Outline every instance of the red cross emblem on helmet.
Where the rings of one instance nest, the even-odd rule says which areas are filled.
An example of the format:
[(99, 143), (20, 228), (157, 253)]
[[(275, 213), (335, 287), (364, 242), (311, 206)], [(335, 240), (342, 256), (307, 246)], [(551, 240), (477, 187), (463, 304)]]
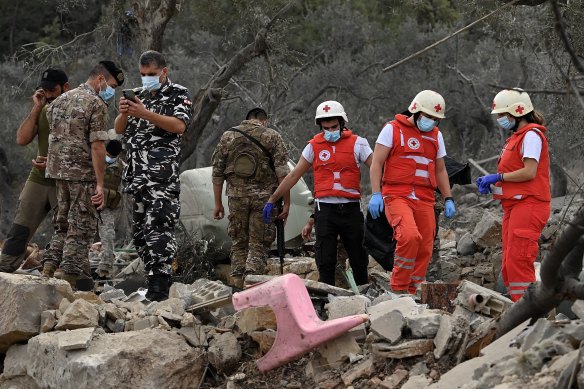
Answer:
[(417, 104), (415, 101), (412, 107), (413, 111), (414, 110), (417, 108)]
[(331, 110), (331, 107), (327, 105), (326, 104), (323, 108), (323, 111), (327, 112)]
[(436, 112), (440, 112), (442, 109), (441, 105), (439, 104), (437, 104), (434, 108)]
[(522, 115), (523, 111), (524, 111), (524, 107), (523, 107), (519, 105), (515, 111), (521, 115)]

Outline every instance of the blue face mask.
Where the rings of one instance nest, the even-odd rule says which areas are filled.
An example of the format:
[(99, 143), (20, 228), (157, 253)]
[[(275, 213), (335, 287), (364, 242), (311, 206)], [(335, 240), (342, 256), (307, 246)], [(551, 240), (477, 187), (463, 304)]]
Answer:
[(106, 84), (106, 89), (102, 91), (101, 89), (101, 85), (100, 84), (99, 96), (106, 102), (112, 98), (113, 98), (115, 94), (115, 89), (110, 86)]
[(515, 119), (511, 120), (506, 115), (501, 117), (497, 118), (497, 122), (500, 127), (506, 130), (511, 130), (515, 127), (516, 121)]
[(339, 140), (341, 136), (340, 135), (340, 130), (332, 131), (326, 131), (325, 129), (324, 133), (324, 137), (326, 141), (331, 142), (335, 142)]
[(160, 76), (143, 76), (141, 77), (143, 88), (143, 89), (151, 92), (160, 89), (161, 85), (160, 78)]
[(417, 122), (417, 126), (420, 131), (424, 132), (428, 132), (432, 130), (435, 126), (436, 125), (436, 121), (423, 116), (421, 114)]
[(113, 158), (107, 155), (106, 154), (105, 159), (106, 163), (109, 164), (113, 164), (115, 161), (116, 163), (117, 157), (115, 157)]

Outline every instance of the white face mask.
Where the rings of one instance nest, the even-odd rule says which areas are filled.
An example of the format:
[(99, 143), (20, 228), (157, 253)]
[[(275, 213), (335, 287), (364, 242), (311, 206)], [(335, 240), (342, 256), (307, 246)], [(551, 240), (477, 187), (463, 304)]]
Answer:
[(116, 162), (117, 158), (118, 157), (111, 157), (107, 155), (105, 156), (105, 160), (107, 164), (111, 164), (115, 162)]
[(143, 88), (143, 89), (151, 92), (160, 89), (161, 85), (160, 78), (159, 74), (155, 76), (143, 76), (141, 77)]

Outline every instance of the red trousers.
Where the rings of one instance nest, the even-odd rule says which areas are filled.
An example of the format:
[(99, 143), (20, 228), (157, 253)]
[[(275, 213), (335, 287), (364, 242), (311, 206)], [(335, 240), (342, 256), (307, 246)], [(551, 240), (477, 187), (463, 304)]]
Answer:
[(516, 301), (520, 299), (529, 285), (536, 280), (534, 264), (539, 249), (538, 242), (541, 233), (550, 215), (550, 203), (528, 197), (520, 200), (501, 200), (504, 212), (502, 230), (502, 237), (503, 247), (501, 272), (504, 283), (512, 300)]
[(435, 231), (435, 222), (434, 203), (397, 196), (389, 196), (384, 199), (386, 217), (394, 230), (394, 237), (397, 242), (394, 261), (394, 267), (391, 277), (390, 285), (393, 291), (408, 291), (414, 295), (418, 286), (425, 281), (426, 273), (432, 254)]

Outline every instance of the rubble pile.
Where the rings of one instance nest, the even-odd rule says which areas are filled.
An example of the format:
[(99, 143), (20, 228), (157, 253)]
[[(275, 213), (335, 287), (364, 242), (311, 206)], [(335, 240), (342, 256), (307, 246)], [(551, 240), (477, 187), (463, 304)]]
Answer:
[[(364, 314), (370, 319), (279, 368), (263, 373), (258, 372), (255, 362), (270, 350), (277, 336), (290, 337), (295, 334), (278, 333), (278, 321), (270, 307), (247, 308), (236, 312), (232, 304), (232, 288), (219, 281), (200, 279), (191, 284), (173, 283), (167, 301), (149, 302), (141, 288), (131, 293), (106, 284), (98, 295), (90, 292), (73, 292), (67, 282), (30, 275), (0, 273), (0, 389), (17, 388), (35, 389), (42, 388), (244, 388), (267, 387), (290, 388), (465, 388), (570, 387), (574, 384), (584, 386), (580, 346), (584, 338), (584, 301), (577, 301), (571, 309), (581, 319), (571, 320), (562, 315), (540, 320), (530, 327), (526, 322), (484, 348), (473, 335), (487, 328), (511, 306), (511, 301), (496, 291), (501, 258), (501, 213), (487, 204), (476, 206), (477, 199), (470, 196), (460, 218), (447, 222), (441, 227), (439, 248), (428, 279), (416, 296), (392, 294), (389, 290), (389, 273), (370, 259), (370, 284), (351, 289), (347, 282), (336, 287), (320, 283), (314, 259), (308, 256), (285, 257), (282, 272), (296, 274), (302, 278), (316, 313), (322, 321)], [(552, 215), (540, 242), (544, 256), (560, 227), (582, 204), (582, 199), (563, 198), (552, 201)], [(248, 286), (278, 277), (281, 273), (279, 259), (269, 259), (265, 274), (247, 276), (245, 281)], [(127, 253), (119, 262), (120, 275), (140, 273), (140, 263)], [(219, 265), (218, 272), (229, 283), (228, 270)]]

